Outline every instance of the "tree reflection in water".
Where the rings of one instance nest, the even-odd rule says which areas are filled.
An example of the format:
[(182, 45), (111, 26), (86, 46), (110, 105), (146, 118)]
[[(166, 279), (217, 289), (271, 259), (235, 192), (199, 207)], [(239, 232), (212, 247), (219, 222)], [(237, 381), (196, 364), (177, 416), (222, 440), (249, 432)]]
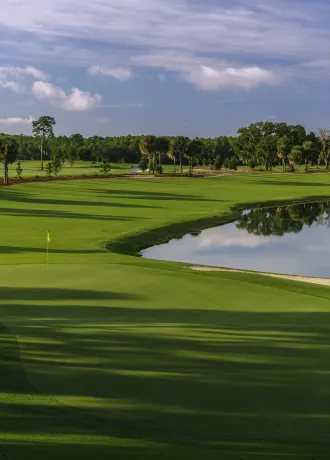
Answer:
[(258, 208), (248, 211), (242, 211), (242, 212), (236, 223), (237, 229), (246, 230), (248, 233), (260, 236), (282, 236), (287, 233), (298, 233), (302, 230), (304, 226), (311, 226), (315, 223), (319, 225), (325, 225), (330, 226), (330, 201), (307, 203), (297, 205), (283, 206), (275, 208)]

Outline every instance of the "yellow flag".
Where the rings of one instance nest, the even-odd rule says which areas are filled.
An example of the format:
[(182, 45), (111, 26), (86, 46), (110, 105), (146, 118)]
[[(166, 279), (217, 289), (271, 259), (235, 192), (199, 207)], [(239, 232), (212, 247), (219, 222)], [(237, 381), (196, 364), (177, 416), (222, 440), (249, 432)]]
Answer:
[(51, 241), (50, 233), (51, 232), (47, 231), (47, 242), (50, 243)]

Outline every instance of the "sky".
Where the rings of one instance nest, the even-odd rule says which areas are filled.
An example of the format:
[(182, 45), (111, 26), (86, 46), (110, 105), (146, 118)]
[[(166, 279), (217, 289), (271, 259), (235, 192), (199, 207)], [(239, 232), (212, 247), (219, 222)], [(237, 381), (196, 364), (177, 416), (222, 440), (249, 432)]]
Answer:
[(303, 124), (307, 129), (330, 128), (330, 25), (330, 2), (318, 0), (56, 0), (2, 0), (0, 22), (0, 132), (30, 134), (32, 120), (42, 115), (54, 116), (57, 122), (56, 133), (68, 135), (79, 132), (86, 136), (110, 136), (133, 134), (178, 135), (212, 137), (235, 134), (238, 128), (253, 122), (264, 120)]

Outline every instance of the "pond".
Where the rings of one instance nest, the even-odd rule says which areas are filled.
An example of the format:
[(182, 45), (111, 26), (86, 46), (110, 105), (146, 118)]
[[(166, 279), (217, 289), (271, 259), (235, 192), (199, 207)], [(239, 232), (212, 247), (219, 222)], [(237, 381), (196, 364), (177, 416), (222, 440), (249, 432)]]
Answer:
[(255, 209), (241, 211), (235, 222), (202, 231), (195, 234), (188, 234), (179, 239), (174, 239), (165, 244), (152, 247), (142, 251), (142, 256), (146, 258), (164, 260), (248, 270), (296, 275), (321, 277), (330, 278), (330, 201), (290, 205), (282, 205), (275, 208), (260, 207)]

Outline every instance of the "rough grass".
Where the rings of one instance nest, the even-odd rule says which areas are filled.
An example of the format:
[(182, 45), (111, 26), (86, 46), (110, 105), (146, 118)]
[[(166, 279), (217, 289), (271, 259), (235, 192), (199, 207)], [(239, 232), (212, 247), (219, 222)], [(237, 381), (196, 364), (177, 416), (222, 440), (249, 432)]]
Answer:
[[(86, 181), (29, 184), (0, 189), (0, 322), (0, 455), (12, 459), (125, 459), (230, 459), (328, 459), (330, 453), (329, 430), (330, 288), (248, 274), (221, 272), (202, 273), (189, 271), (179, 264), (147, 260), (127, 255), (106, 252), (105, 246), (124, 241), (127, 245), (139, 234), (135, 249), (147, 244), (149, 239), (162, 241), (167, 235), (161, 228), (172, 226), (172, 232), (185, 233), (195, 221), (232, 215), (232, 208), (259, 201), (300, 200), (304, 197), (329, 197), (330, 176), (260, 176), (246, 175), (211, 179)], [(49, 270), (45, 263), (45, 237), (48, 227), (52, 237)]]

